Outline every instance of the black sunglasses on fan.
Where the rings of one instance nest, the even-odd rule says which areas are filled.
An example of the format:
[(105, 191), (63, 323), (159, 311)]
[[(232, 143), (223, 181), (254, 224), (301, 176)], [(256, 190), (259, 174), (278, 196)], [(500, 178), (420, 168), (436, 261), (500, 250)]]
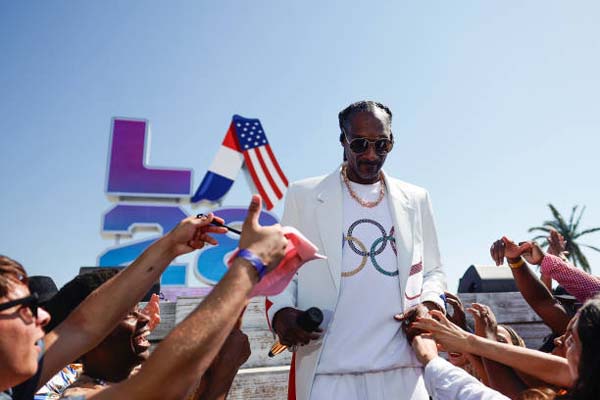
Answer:
[(350, 140), (347, 136), (345, 130), (343, 130), (344, 137), (348, 143), (350, 148), (353, 152), (357, 154), (364, 153), (368, 148), (370, 144), (373, 144), (375, 152), (379, 155), (384, 155), (391, 151), (393, 147), (393, 141), (387, 138), (380, 138), (375, 140), (364, 138), (357, 138)]
[(39, 303), (39, 298), (37, 293), (34, 293), (26, 297), (6, 302), (0, 304), (0, 311), (6, 310), (18, 305), (27, 306), (31, 311), (33, 317), (37, 319), (37, 314)]

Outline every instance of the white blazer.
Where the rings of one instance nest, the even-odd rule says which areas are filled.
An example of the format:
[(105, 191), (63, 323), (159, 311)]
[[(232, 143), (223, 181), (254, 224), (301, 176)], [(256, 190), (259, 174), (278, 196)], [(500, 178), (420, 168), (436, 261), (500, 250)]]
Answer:
[[(328, 259), (310, 261), (300, 269), (296, 276), (282, 293), (269, 299), (272, 304), (267, 313), (270, 322), (277, 311), (285, 307), (291, 307), (304, 310), (314, 306), (322, 309), (326, 319), (334, 313), (340, 289), (343, 233), (341, 165), (330, 175), (302, 180), (291, 184), (287, 191), (284, 211), (281, 224), (295, 227), (314, 243)], [(414, 304), (425, 301), (433, 301), (444, 307), (440, 296), (446, 288), (445, 275), (441, 266), (437, 237), (428, 194), (425, 189), (395, 179), (383, 173), (394, 224), (400, 287), (403, 294), (402, 309), (390, 309), (390, 317)], [(309, 400), (315, 372), (321, 352), (323, 340), (319, 339), (299, 348), (295, 356), (296, 400)], [(407, 282), (411, 268), (422, 262), (422, 272), (412, 276), (410, 285), (412, 293), (408, 293)]]

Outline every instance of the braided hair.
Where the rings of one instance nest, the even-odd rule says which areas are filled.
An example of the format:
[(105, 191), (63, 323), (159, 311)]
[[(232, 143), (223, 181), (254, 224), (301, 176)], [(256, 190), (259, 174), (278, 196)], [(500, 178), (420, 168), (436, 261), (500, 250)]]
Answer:
[(340, 136), (340, 142), (344, 142), (344, 132), (348, 132), (348, 127), (351, 119), (354, 115), (360, 112), (373, 112), (377, 109), (383, 110), (387, 116), (387, 127), (391, 132), (392, 113), (389, 108), (381, 103), (372, 101), (362, 100), (351, 104), (344, 109), (338, 114), (339, 126), (341, 131)]

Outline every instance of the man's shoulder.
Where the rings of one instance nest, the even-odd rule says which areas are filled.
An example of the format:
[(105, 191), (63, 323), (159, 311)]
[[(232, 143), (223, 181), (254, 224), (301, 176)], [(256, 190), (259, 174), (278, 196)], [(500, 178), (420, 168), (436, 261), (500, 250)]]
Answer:
[(421, 198), (419, 197), (427, 196), (427, 190), (424, 188), (408, 182), (406, 182), (388, 175), (387, 180), (388, 184), (393, 186), (397, 189), (401, 190), (407, 197), (416, 197)]
[(306, 178), (292, 182), (287, 190), (291, 191), (309, 191), (317, 187), (328, 175), (321, 175), (323, 176), (318, 176)]

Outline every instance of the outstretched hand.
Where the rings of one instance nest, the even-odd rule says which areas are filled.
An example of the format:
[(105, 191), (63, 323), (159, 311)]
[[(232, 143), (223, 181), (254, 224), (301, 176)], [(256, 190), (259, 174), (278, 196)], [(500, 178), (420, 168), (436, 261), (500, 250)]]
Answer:
[(163, 238), (168, 241), (175, 256), (183, 255), (192, 251), (203, 248), (206, 243), (213, 245), (218, 245), (217, 240), (210, 234), (222, 234), (227, 232), (227, 228), (213, 225), (210, 224), (214, 220), (224, 225), (224, 220), (210, 213), (201, 217), (191, 216), (184, 219)]
[(522, 242), (518, 244), (504, 236), (501, 239), (494, 242), (490, 249), (490, 255), (498, 267), (504, 263), (505, 256), (509, 262), (516, 262), (521, 256), (524, 257), (527, 262), (531, 264), (540, 264), (544, 257), (544, 253), (537, 243), (530, 241)]
[(258, 195), (253, 195), (247, 216), (242, 227), (242, 232), (239, 243), (239, 249), (247, 249), (259, 257), (267, 267), (266, 273), (276, 268), (279, 263), (284, 256), (287, 245), (287, 240), (280, 225), (276, 224), (271, 226), (261, 226), (259, 223), (259, 218), (262, 206), (262, 198)]
[(430, 310), (429, 316), (416, 318), (418, 319), (410, 325), (411, 327), (430, 334), (430, 335), (445, 351), (467, 353), (469, 352), (467, 340), (470, 334), (448, 320), (444, 313), (438, 310)]
[(414, 337), (424, 332), (418, 329), (413, 326), (413, 322), (420, 318), (428, 316), (429, 309), (422, 303), (417, 305), (410, 308), (404, 312), (396, 315), (394, 317), (396, 320), (402, 323), (402, 328), (406, 336), (409, 343), (412, 343)]
[(567, 243), (564, 237), (555, 229), (551, 227), (550, 232), (547, 240), (549, 245), (547, 253), (553, 255), (560, 257), (567, 262), (569, 253), (566, 249)]
[(449, 320), (458, 326), (467, 331), (467, 329), (465, 310), (463, 306), (462, 302), (459, 297), (449, 291), (445, 291), (446, 302), (451, 306), (452, 310), (452, 314), (448, 313), (447, 315)]
[(486, 305), (477, 303), (473, 303), (471, 308), (466, 309), (474, 317), (475, 334), (481, 337), (493, 340), (497, 340), (497, 333), (498, 325), (495, 316), (490, 308)]

